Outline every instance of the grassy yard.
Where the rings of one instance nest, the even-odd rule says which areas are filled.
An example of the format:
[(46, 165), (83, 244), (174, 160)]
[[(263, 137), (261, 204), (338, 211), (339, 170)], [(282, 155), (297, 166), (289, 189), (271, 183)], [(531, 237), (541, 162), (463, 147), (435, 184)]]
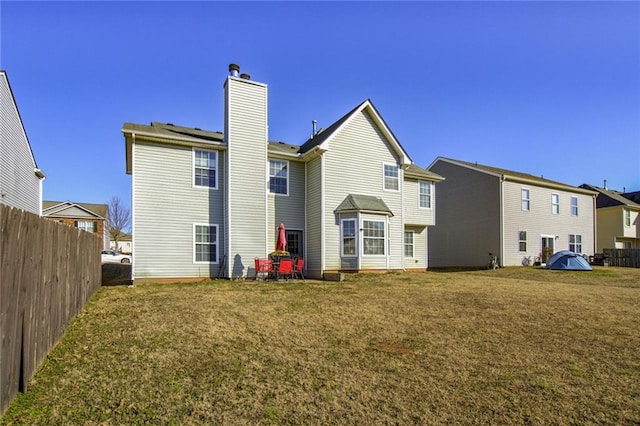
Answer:
[(214, 281), (198, 284), (139, 284), (132, 288), (124, 286), (103, 287), (79, 315), (34, 378), (27, 393), (19, 395), (2, 419), (1, 424), (413, 424), (640, 424), (640, 269), (599, 268), (591, 272), (564, 272), (530, 268), (507, 268), (496, 271), (461, 271), (348, 276), (341, 284), (315, 281), (279, 283)]

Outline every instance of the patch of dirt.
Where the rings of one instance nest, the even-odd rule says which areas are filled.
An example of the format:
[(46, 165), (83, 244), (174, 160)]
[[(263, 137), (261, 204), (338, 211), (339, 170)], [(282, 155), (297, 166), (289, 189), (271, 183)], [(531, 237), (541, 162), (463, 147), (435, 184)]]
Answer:
[(102, 264), (102, 286), (127, 285), (131, 284), (131, 264), (104, 263), (106, 264)]

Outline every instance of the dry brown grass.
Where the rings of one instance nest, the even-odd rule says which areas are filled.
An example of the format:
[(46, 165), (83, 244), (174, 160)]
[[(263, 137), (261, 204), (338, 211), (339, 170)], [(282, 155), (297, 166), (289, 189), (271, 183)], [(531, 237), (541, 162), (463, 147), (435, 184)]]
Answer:
[(69, 328), (65, 336), (38, 373), (26, 394), (20, 395), (0, 423), (9, 424), (121, 424), (140, 423), (225, 424), (640, 424), (640, 269), (600, 268), (591, 273), (556, 272), (533, 268), (508, 268), (496, 271), (404, 273), (348, 276), (342, 283), (313, 282), (266, 283), (217, 281), (190, 285), (173, 284), (103, 287)]

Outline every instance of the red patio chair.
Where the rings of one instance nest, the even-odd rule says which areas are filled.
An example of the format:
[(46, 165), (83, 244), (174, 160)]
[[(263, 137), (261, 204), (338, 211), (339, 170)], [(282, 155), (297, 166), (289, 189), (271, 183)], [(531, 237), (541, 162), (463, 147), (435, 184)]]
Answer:
[(293, 261), (290, 259), (281, 259), (278, 266), (277, 274), (278, 278), (284, 277), (286, 278), (293, 277)]
[(300, 258), (297, 258), (294, 267), (292, 274), (293, 278), (299, 277), (299, 278), (304, 280), (303, 271), (304, 263), (304, 259)]
[(265, 259), (255, 258), (254, 260), (255, 274), (255, 278), (258, 279), (260, 278), (265, 279), (272, 271), (272, 261), (269, 259)]

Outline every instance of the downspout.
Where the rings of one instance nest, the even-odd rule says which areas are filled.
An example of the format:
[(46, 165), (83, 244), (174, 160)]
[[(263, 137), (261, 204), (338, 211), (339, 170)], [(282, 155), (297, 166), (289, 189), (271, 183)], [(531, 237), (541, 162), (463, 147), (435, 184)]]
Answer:
[(321, 271), (322, 277), (326, 269), (325, 250), (325, 185), (325, 156), (321, 155), (321, 207), (321, 240), (320, 244), (321, 260)]
[(404, 195), (404, 169), (400, 167), (401, 173), (402, 171), (401, 188), (400, 194), (401, 200), (401, 205), (400, 220), (401, 228), (400, 233), (401, 249), (400, 256), (401, 262), (402, 270), (406, 271), (405, 257), (404, 248), (404, 242), (405, 224)]
[(500, 237), (499, 258), (498, 262), (499, 266), (504, 267), (505, 263), (504, 262), (504, 219), (504, 181), (505, 179), (503, 174), (499, 181), (499, 185), (500, 201), (499, 199), (500, 207), (500, 218), (499, 231)]
[(386, 223), (387, 231), (386, 233), (388, 237), (386, 252), (386, 269), (388, 272), (390, 265), (391, 238), (390, 227), (390, 218), (387, 214), (386, 219)]
[(135, 182), (136, 178), (135, 167), (135, 156), (136, 136), (135, 132), (131, 134), (132, 139), (131, 154), (131, 177), (132, 175), (131, 195), (131, 257), (130, 280), (131, 284), (135, 284), (134, 278), (135, 280), (134, 272), (135, 266), (134, 262), (136, 253), (135, 246), (136, 235), (135, 228), (136, 221), (135, 218), (136, 214), (135, 201), (135, 189), (136, 187)]
[(593, 203), (592, 213), (593, 217), (593, 248), (592, 255), (595, 255), (597, 248), (597, 207), (596, 200), (597, 194), (593, 194), (595, 195), (592, 195)]

